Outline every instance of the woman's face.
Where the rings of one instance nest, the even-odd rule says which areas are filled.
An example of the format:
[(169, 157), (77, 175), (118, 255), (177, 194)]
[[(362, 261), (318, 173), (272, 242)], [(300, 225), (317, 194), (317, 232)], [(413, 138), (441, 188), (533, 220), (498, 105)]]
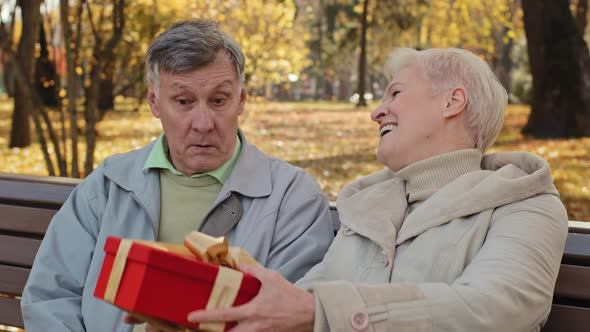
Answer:
[(377, 154), (378, 160), (394, 172), (410, 164), (436, 155), (440, 149), (439, 145), (441, 141), (439, 136), (444, 123), (443, 112), (446, 100), (446, 93), (433, 94), (431, 83), (416, 65), (405, 67), (398, 72), (388, 86), (381, 104), (371, 115), (371, 119), (379, 124), (381, 138)]

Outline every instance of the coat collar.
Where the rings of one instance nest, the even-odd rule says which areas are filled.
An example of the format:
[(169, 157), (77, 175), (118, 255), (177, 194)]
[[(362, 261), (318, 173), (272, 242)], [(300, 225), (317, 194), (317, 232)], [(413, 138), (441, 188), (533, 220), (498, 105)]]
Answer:
[(343, 187), (337, 199), (337, 207), (342, 225), (361, 235), (370, 239), (379, 245), (385, 252), (389, 262), (392, 262), (396, 243), (392, 240), (396, 238), (397, 231), (403, 221), (407, 207), (407, 202), (405, 198), (405, 183), (400, 178), (396, 178), (391, 170), (385, 169), (359, 179)]
[(458, 218), (474, 214), (528, 198), (540, 194), (548, 194), (559, 195), (553, 183), (549, 166), (545, 160), (531, 153), (525, 152), (504, 152), (487, 155), (482, 159), (482, 170), (464, 174), (439, 190), (410, 214), (404, 222), (396, 241), (397, 245), (432, 228), (446, 223)]
[(559, 195), (552, 181), (549, 166), (542, 158), (528, 152), (503, 152), (484, 156), (481, 162), (482, 170), (470, 172), (461, 175), (438, 190), (407, 216), (406, 181), (398, 177), (389, 170), (383, 170), (359, 179), (344, 187), (338, 196), (337, 205), (342, 224), (357, 233), (370, 239), (380, 246), (387, 253), (393, 255), (396, 246), (430, 229), (444, 224), (458, 218), (474, 214), (544, 193)]

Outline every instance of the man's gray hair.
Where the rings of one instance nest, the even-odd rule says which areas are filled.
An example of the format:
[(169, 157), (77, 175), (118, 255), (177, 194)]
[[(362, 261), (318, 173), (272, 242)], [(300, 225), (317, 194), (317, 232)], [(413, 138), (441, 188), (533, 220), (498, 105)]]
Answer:
[(156, 94), (159, 86), (159, 75), (161, 71), (173, 74), (177, 74), (207, 66), (215, 61), (217, 53), (222, 49), (227, 54), (231, 62), (235, 64), (238, 77), (240, 84), (244, 81), (245, 57), (238, 43), (229, 35), (219, 29), (218, 25), (215, 21), (203, 19), (195, 19), (177, 22), (167, 30), (159, 35), (150, 45), (147, 52), (146, 67), (146, 81), (153, 86)]
[(477, 148), (484, 152), (493, 144), (502, 127), (504, 114), (508, 99), (506, 91), (485, 61), (469, 51), (455, 48), (441, 49), (429, 49), (421, 51), (408, 48), (400, 48), (393, 51), (386, 66), (385, 73), (389, 80), (398, 72), (405, 67), (417, 64), (425, 76), (432, 84), (432, 89), (435, 94), (458, 87), (463, 87), (466, 91), (468, 98), (466, 113), (466, 127), (473, 132)]

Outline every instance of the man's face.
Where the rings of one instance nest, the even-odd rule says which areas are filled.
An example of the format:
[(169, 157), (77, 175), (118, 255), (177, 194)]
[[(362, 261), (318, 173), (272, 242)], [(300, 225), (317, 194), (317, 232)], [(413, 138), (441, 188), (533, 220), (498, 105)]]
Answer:
[(232, 157), (235, 148), (238, 125), (238, 117), (243, 110), (246, 99), (246, 93), (239, 81), (235, 66), (224, 52), (219, 51), (214, 62), (204, 67), (188, 72), (177, 74), (172, 74), (161, 71), (159, 79), (159, 87), (149, 86), (147, 98), (153, 115), (160, 119), (168, 144), (171, 162), (178, 171), (188, 176), (213, 170), (221, 166)]

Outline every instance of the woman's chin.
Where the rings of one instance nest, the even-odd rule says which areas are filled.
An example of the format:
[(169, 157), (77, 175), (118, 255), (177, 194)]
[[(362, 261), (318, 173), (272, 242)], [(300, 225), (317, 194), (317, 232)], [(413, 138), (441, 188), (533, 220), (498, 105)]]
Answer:
[(394, 158), (391, 156), (395, 154), (390, 152), (389, 153), (385, 153), (382, 151), (378, 151), (377, 154), (377, 160), (383, 165), (389, 169), (395, 172), (397, 167), (398, 162), (395, 160), (398, 158)]

